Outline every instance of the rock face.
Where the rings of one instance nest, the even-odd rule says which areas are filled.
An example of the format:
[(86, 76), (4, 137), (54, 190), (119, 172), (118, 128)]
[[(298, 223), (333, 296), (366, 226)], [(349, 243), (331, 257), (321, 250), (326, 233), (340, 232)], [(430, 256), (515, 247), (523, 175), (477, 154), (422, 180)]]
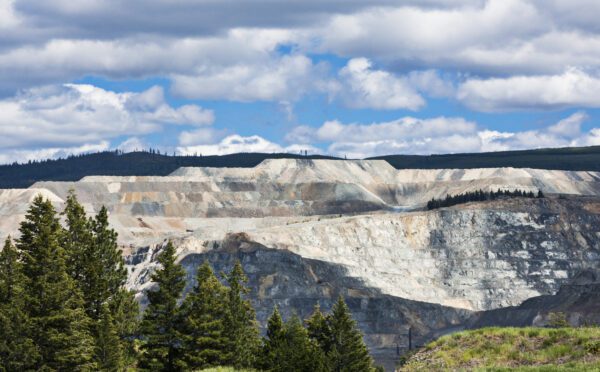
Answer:
[[(316, 302), (328, 310), (339, 293), (345, 296), (377, 359), (388, 366), (407, 345), (407, 329), (412, 326), (415, 345), (443, 332), (473, 324), (476, 319), (487, 319), (481, 313), (519, 304), (535, 296), (553, 295), (582, 271), (600, 267), (600, 173), (506, 168), (461, 170), (396, 170), (383, 161), (285, 160), (267, 160), (255, 168), (182, 168), (167, 177), (87, 177), (78, 182), (39, 182), (27, 190), (0, 190), (0, 235), (14, 235), (32, 197), (41, 192), (60, 208), (70, 188), (75, 190), (88, 212), (107, 205), (112, 223), (128, 256), (129, 286), (139, 291), (141, 302), (157, 257), (165, 238), (175, 240), (180, 260), (188, 272), (190, 287), (197, 267), (206, 258), (218, 270), (226, 270), (239, 258), (249, 276), (259, 320), (264, 321), (276, 303), (284, 314), (308, 315)], [(488, 190), (505, 189), (540, 190), (551, 196), (543, 199), (506, 199), (430, 211), (420, 210), (427, 200), (478, 189)]]

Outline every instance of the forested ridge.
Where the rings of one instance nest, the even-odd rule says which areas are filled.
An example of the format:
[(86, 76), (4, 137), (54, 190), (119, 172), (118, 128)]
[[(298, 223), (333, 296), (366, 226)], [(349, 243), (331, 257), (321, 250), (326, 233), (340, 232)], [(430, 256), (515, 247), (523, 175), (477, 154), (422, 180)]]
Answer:
[(94, 217), (86, 217), (86, 211), (71, 192), (60, 215), (49, 201), (40, 196), (34, 199), (20, 228), (20, 237), (15, 240), (6, 238), (0, 257), (0, 371), (116, 371), (133, 370), (156, 371), (192, 371), (219, 366), (269, 371), (336, 371), (360, 372), (376, 370), (369, 352), (344, 300), (340, 296), (329, 313), (323, 313), (317, 305), (312, 315), (304, 321), (295, 315), (284, 321), (276, 306), (268, 322), (266, 335), (261, 338), (254, 309), (248, 296), (247, 278), (239, 262), (227, 273), (215, 274), (207, 261), (197, 269), (194, 289), (184, 297), (186, 274), (182, 266), (176, 262), (176, 249), (170, 241), (166, 244), (157, 258), (158, 268), (152, 275), (153, 287), (146, 291), (149, 306), (141, 313), (133, 293), (124, 287), (127, 276), (122, 255), (117, 245), (117, 233), (108, 225), (107, 212), (103, 207)]
[[(62, 159), (0, 165), (0, 188), (26, 188), (38, 181), (76, 181), (86, 176), (93, 175), (127, 176), (132, 175), (147, 176), (151, 175), (166, 176), (182, 166), (207, 167), (253, 167), (266, 159), (292, 158), (297, 159), (341, 159), (329, 156), (289, 154), (243, 153), (218, 156), (179, 156), (163, 154), (155, 150), (126, 153), (113, 151), (73, 156)], [(385, 160), (398, 169), (455, 169), (509, 167), (566, 170), (577, 170), (600, 171), (600, 146), (588, 147), (549, 149), (480, 153), (436, 155), (393, 155), (370, 158)]]

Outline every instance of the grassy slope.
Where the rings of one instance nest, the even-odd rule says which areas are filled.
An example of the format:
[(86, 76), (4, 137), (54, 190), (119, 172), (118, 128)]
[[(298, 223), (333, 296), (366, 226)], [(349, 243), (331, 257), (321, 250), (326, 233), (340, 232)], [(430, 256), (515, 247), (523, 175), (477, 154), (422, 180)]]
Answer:
[(401, 370), (408, 371), (457, 370), (506, 371), (554, 371), (558, 370), (587, 371), (600, 371), (600, 328), (562, 328), (558, 329), (538, 328), (499, 328), (495, 327), (462, 332), (445, 336), (429, 344), (411, 356)]

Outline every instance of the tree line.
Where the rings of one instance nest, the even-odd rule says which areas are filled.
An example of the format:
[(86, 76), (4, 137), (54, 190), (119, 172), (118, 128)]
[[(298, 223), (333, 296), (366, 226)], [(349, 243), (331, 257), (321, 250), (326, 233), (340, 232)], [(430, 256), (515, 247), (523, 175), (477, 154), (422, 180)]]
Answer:
[(159, 268), (152, 274), (153, 287), (147, 291), (148, 307), (141, 313), (133, 293), (125, 289), (127, 274), (115, 231), (108, 225), (108, 211), (103, 207), (94, 217), (88, 217), (72, 191), (66, 200), (64, 212), (57, 213), (50, 201), (38, 196), (34, 199), (20, 228), (20, 237), (14, 241), (8, 237), (0, 254), (0, 344), (0, 371), (42, 370), (47, 371), (112, 371), (135, 370), (162, 371), (188, 371), (220, 366), (272, 371), (374, 371), (375, 367), (360, 333), (342, 296), (334, 305), (330, 313), (324, 314), (317, 306), (311, 316), (303, 322), (296, 314), (284, 322), (276, 306), (269, 320), (265, 336), (260, 336), (254, 308), (248, 298), (247, 278), (239, 261), (220, 280), (206, 261), (197, 269), (194, 288), (184, 297), (186, 271), (176, 261), (176, 250), (171, 241), (167, 243), (158, 257)]
[(541, 198), (545, 196), (540, 189), (536, 195), (532, 191), (512, 190), (497, 190), (496, 192), (492, 191), (486, 192), (480, 189), (476, 191), (463, 193), (456, 195), (448, 195), (443, 199), (438, 199), (432, 198), (427, 204), (427, 209), (429, 210), (457, 205), (473, 201), (480, 201), (495, 200), (500, 198), (509, 197)]

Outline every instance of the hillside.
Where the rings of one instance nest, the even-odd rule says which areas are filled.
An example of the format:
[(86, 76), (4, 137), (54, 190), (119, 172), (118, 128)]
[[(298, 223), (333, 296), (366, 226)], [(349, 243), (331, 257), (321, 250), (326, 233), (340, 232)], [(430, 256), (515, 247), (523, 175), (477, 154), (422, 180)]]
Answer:
[(76, 181), (86, 176), (95, 175), (126, 176), (134, 175), (139, 176), (166, 176), (181, 167), (235, 167), (250, 168), (257, 165), (266, 159), (298, 158), (319, 159), (336, 159), (331, 157), (317, 155), (303, 156), (291, 154), (242, 153), (218, 156), (174, 156), (149, 152), (133, 152), (129, 153), (111, 152), (102, 152), (69, 157), (64, 159), (49, 160), (19, 164), (15, 163), (0, 166), (0, 189), (15, 188), (26, 188), (38, 181)]
[(563, 328), (555, 329), (531, 327), (527, 328), (484, 328), (472, 331), (460, 332), (445, 336), (429, 344), (408, 359), (400, 371), (463, 370), (481, 370), (544, 371), (566, 370), (573, 371), (588, 371), (600, 369), (600, 328)]
[[(0, 165), (0, 188), (26, 188), (38, 181), (76, 181), (86, 176), (95, 175), (128, 176), (132, 175), (143, 176), (166, 176), (181, 167), (233, 167), (252, 168), (266, 159), (338, 159), (330, 156), (312, 155), (306, 157), (295, 154), (242, 153), (219, 156), (173, 156), (151, 152), (134, 152), (130, 153), (102, 152), (69, 157), (65, 159), (49, 160), (19, 164)], [(564, 170), (577, 170), (600, 171), (600, 146), (592, 147), (549, 149), (501, 152), (420, 156), (414, 155), (392, 155), (373, 158), (385, 160), (398, 169), (462, 169), (507, 167)]]
[(515, 151), (434, 155), (423, 156), (417, 155), (390, 155), (371, 158), (385, 160), (398, 169), (422, 169), (487, 168), (503, 167), (572, 170), (600, 170), (600, 146), (587, 147), (543, 149)]

